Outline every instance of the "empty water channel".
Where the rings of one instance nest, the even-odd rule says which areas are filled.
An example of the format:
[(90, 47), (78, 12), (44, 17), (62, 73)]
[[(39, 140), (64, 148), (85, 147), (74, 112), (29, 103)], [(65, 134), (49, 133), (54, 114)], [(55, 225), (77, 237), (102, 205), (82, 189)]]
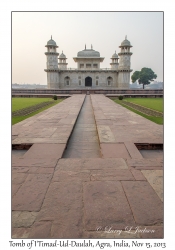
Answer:
[(64, 153), (63, 158), (96, 158), (101, 157), (101, 156), (98, 137), (94, 116), (90, 95), (86, 95), (84, 103), (77, 120), (73, 131), (70, 138), (66, 149)]

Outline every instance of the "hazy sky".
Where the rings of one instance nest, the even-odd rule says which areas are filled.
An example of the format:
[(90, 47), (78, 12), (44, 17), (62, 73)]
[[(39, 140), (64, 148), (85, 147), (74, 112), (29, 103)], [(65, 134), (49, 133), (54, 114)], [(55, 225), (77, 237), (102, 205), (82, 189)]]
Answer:
[(90, 48), (93, 44), (93, 49), (99, 51), (101, 57), (105, 57), (104, 62), (100, 64), (102, 68), (110, 68), (111, 57), (115, 51), (119, 54), (120, 49), (119, 47), (126, 35), (132, 46), (131, 50), (133, 54), (131, 58), (131, 67), (133, 71), (139, 70), (143, 67), (151, 68), (157, 75), (157, 81), (163, 81), (163, 12), (12, 12), (12, 83), (34, 83), (47, 84), (46, 72), (43, 71), (46, 67), (46, 56), (43, 54), (46, 50), (45, 46), (50, 39), (51, 35), (59, 47), (57, 50), (59, 54), (63, 51), (67, 58), (68, 67), (76, 68), (77, 66), (73, 59), (77, 54), (77, 52), (83, 50), (86, 43), (86, 48)]

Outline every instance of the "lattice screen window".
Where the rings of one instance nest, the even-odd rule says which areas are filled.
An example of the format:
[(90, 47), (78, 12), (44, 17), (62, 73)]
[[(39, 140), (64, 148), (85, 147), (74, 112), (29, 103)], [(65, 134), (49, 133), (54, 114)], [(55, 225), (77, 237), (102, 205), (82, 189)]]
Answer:
[(86, 64), (86, 68), (91, 68), (91, 64)]

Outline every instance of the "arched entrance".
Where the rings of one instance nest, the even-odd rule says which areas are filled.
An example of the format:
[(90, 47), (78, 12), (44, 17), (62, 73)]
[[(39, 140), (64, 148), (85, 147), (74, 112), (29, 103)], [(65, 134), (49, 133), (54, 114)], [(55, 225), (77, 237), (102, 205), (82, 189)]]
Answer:
[(88, 77), (85, 78), (85, 86), (87, 87), (91, 87), (92, 85), (92, 78), (88, 76)]

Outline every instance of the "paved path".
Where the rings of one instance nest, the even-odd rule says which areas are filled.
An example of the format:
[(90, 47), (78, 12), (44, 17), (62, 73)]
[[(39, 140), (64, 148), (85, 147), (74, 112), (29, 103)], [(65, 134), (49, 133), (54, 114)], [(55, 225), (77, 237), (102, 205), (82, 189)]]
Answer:
[(87, 95), (84, 103), (78, 118), (72, 134), (67, 146), (67, 148), (64, 153), (63, 158), (96, 158), (101, 157), (100, 149), (99, 144), (98, 135), (95, 122), (93, 110), (92, 108), (90, 95)]
[[(32, 145), (24, 155), (15, 155), (12, 160), (12, 238), (19, 238), (137, 238), (163, 238), (163, 157), (153, 158), (145, 158), (136, 147), (134, 143), (163, 143), (163, 127), (133, 113), (102, 95), (88, 95), (76, 126), (76, 121), (84, 101), (85, 95), (77, 95), (69, 98), (57, 105), (12, 127), (12, 145)], [(80, 149), (79, 145), (76, 139), (76, 132), (80, 140), (84, 156), (76, 152), (76, 158), (63, 158), (63, 153), (65, 149), (73, 128), (75, 132), (70, 140)], [(95, 137), (98, 132), (100, 151), (96, 140), (96, 144), (89, 144), (91, 155), (94, 147), (94, 154), (91, 159), (88, 152), (86, 157), (83, 147), (88, 139)], [(93, 109), (97, 131), (88, 131), (90, 127), (83, 124), (92, 125), (95, 130), (92, 109)], [(134, 231), (138, 225), (141, 229), (147, 229), (146, 233)], [(68, 146), (67, 156), (73, 154)], [(132, 228), (130, 233), (126, 233), (126, 227)], [(84, 136), (85, 140), (81, 140), (87, 131), (90, 136)], [(109, 233), (110, 229), (115, 231)]]

